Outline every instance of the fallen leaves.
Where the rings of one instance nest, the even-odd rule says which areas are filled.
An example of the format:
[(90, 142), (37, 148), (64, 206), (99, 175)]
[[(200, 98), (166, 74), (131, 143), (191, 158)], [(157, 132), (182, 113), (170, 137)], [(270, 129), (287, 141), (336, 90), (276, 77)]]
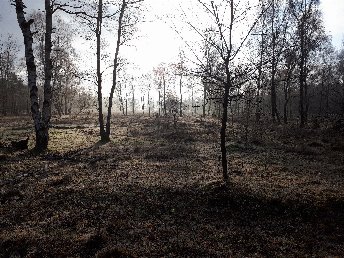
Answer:
[[(311, 153), (304, 155), (303, 151), (283, 145), (284, 137), (264, 141), (264, 136), (259, 145), (238, 143), (234, 137), (228, 145), (231, 172), (230, 185), (222, 184), (218, 157), (216, 121), (207, 118), (195, 124), (193, 120), (179, 119), (176, 130), (173, 126), (161, 128), (153, 119), (142, 117), (116, 117), (113, 127), (112, 143), (98, 144), (97, 128), (83, 120), (73, 122), (63, 121), (57, 127), (52, 129), (50, 151), (44, 155), (34, 156), (29, 151), (11, 152), (5, 147), (0, 147), (0, 185), (1, 189), (0, 226), (0, 257), (18, 256), (121, 257), (182, 257), (273, 256), (318, 256), (343, 255), (344, 203), (342, 152), (331, 152), (331, 143), (316, 144), (317, 140), (309, 139), (309, 144), (301, 143), (310, 148), (321, 149), (322, 153)], [(12, 121), (18, 129), (15, 133), (20, 133), (20, 122)], [(289, 145), (302, 141), (288, 138)], [(3, 128), (11, 140), (8, 127)], [(293, 135), (284, 130), (285, 138)]]

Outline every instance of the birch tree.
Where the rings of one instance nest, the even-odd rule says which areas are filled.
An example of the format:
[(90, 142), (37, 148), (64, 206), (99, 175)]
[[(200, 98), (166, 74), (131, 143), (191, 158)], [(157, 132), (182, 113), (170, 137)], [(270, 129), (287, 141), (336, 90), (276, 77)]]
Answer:
[(51, 84), (52, 70), (51, 53), (52, 45), (51, 41), (52, 29), (52, 20), (54, 9), (50, 0), (45, 0), (45, 24), (46, 22), (44, 53), (44, 95), (42, 110), (40, 107), (38, 100), (37, 71), (35, 61), (35, 57), (33, 53), (33, 34), (31, 30), (31, 26), (35, 20), (31, 19), (27, 20), (25, 16), (25, 6), (22, 0), (16, 0), (12, 3), (15, 7), (17, 16), (17, 20), (23, 35), (25, 48), (25, 55), (28, 78), (28, 86), (30, 91), (31, 111), (35, 129), (36, 139), (35, 149), (40, 152), (47, 150), (49, 139), (49, 129), (51, 114), (51, 107), (52, 91)]

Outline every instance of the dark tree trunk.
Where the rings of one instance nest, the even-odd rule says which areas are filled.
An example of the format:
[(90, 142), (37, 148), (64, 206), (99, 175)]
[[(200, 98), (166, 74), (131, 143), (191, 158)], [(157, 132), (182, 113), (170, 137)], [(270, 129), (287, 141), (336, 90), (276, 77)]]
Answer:
[(305, 98), (304, 89), (304, 75), (303, 68), (304, 70), (303, 58), (301, 57), (300, 71), (299, 80), (299, 104), (300, 122), (300, 127), (304, 127), (305, 125), (305, 110), (304, 103), (305, 103), (304, 96)]
[(36, 133), (36, 148), (42, 150), (46, 150), (48, 146), (49, 137), (49, 133), (48, 133), (51, 116), (51, 110), (52, 90), (51, 86), (52, 70), (52, 62), (51, 57), (52, 45), (51, 41), (52, 29), (52, 16), (53, 12), (50, 0), (45, 0), (46, 23), (45, 44), (44, 75), (45, 73), (44, 84), (44, 96), (42, 112), (41, 124), (40, 129), (38, 134)]
[(283, 116), (284, 124), (287, 124), (288, 122), (288, 107), (290, 100), (290, 87), (292, 75), (294, 69), (295, 68), (290, 65), (288, 65), (288, 68), (286, 81), (284, 81), (284, 99), (283, 112)]
[(159, 108), (159, 116), (161, 116), (161, 94), (159, 89), (158, 94), (159, 92), (159, 98), (158, 102)]
[(256, 122), (259, 123), (260, 121), (262, 109), (261, 111), (261, 105), (262, 101), (261, 94), (262, 69), (263, 61), (263, 57), (264, 37), (263, 39), (264, 35), (265, 34), (261, 33), (261, 45), (260, 58), (258, 70), (258, 77), (257, 86), (256, 105), (256, 115), (255, 113), (256, 118)]
[(126, 6), (126, 2), (127, 1), (123, 0), (122, 3), (120, 14), (118, 22), (118, 29), (115, 56), (114, 60), (113, 77), (113, 82), (110, 93), (108, 111), (106, 125), (106, 139), (104, 139), (110, 141), (110, 130), (111, 120), (113, 101), (113, 97), (117, 82), (117, 76), (118, 58), (121, 41), (122, 29), (122, 24), (124, 13)]
[(28, 76), (28, 84), (30, 92), (31, 110), (33, 120), (36, 134), (36, 144), (35, 148), (38, 152), (47, 150), (49, 139), (49, 126), (51, 115), (51, 107), (52, 91), (51, 87), (52, 67), (51, 57), (50, 59), (52, 44), (51, 46), (52, 23), (52, 16), (53, 12), (50, 0), (45, 0), (46, 23), (45, 44), (45, 55), (44, 72), (45, 76), (44, 81), (44, 96), (42, 114), (41, 113), (38, 99), (37, 76), (35, 61), (35, 58), (33, 54), (33, 39), (30, 26), (33, 22), (33, 20), (26, 21), (24, 13), (25, 7), (22, 0), (16, 0), (15, 4), (18, 23), (21, 29), (24, 38), (25, 50), (25, 54)]
[(206, 115), (206, 85), (204, 82), (203, 89), (203, 117), (207, 116)]
[(66, 92), (63, 98), (64, 98), (64, 114), (67, 115), (68, 113), (68, 103), (67, 94)]
[(183, 103), (182, 88), (182, 76), (183, 76), (181, 73), (180, 78), (180, 117), (184, 116), (183, 115), (183, 111), (182, 109)]
[(134, 88), (132, 85), (132, 110), (133, 116), (135, 113), (135, 97), (134, 92)]
[(98, 117), (100, 129), (100, 133), (101, 141), (104, 142), (108, 142), (109, 138), (106, 133), (104, 126), (103, 108), (102, 91), (102, 76), (100, 63), (101, 59), (101, 38), (102, 28), (103, 2), (104, 1), (100, 0), (98, 2), (98, 10), (97, 21), (96, 30), (97, 52), (96, 54), (97, 58), (97, 84), (98, 90), (97, 88), (98, 108)]
[(166, 105), (166, 86), (165, 75), (163, 75), (163, 92), (164, 90), (163, 95), (163, 99), (164, 105), (163, 103), (164, 107), (163, 107), (164, 109), (164, 116), (168, 115), (167, 114)]
[(307, 98), (306, 79), (307, 75), (306, 70), (306, 57), (307, 53), (306, 52), (307, 50), (305, 44), (306, 40), (305, 21), (305, 13), (301, 18), (300, 39), (300, 52), (299, 71), (300, 69), (299, 76), (299, 97), (300, 95), (299, 103), (300, 125), (300, 127), (304, 127), (306, 125), (307, 121), (307, 113), (306, 115), (307, 109), (307, 103), (306, 105)]
[(127, 97), (126, 98), (126, 102), (125, 100), (126, 105), (125, 110), (125, 115), (127, 116), (128, 115), (127, 112), (128, 108), (128, 104)]
[(226, 134), (228, 109), (229, 93), (230, 86), (231, 86), (229, 78), (227, 74), (227, 82), (225, 86), (225, 90), (223, 98), (223, 109), (220, 134), (221, 150), (221, 158), (223, 177), (224, 181), (228, 182), (228, 165), (227, 160), (226, 139)]
[(191, 107), (192, 115), (194, 115), (193, 106), (194, 108), (194, 96), (193, 92), (194, 94), (193, 89), (193, 85), (192, 88), (192, 94), (191, 98), (192, 96), (191, 103)]
[(289, 99), (288, 92), (288, 83), (284, 82), (285, 86), (284, 87), (284, 99), (283, 114), (284, 124), (287, 124), (288, 122), (288, 103)]
[(275, 14), (275, 5), (274, 0), (272, 2), (272, 62), (271, 81), (271, 108), (273, 124), (277, 122), (280, 123), (280, 120), (277, 107), (277, 103), (276, 84), (275, 80), (276, 70), (276, 57), (275, 52), (276, 42), (276, 38), (274, 26)]
[(148, 88), (148, 108), (149, 118), (151, 116), (151, 112), (150, 101), (150, 91)]

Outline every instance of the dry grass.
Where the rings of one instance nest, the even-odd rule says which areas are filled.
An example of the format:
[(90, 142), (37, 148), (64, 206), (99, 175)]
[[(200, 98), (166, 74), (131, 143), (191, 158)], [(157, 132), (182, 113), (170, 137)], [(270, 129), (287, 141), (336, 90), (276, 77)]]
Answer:
[[(21, 122), (15, 119), (8, 119), (1, 125), (2, 141), (4, 146), (0, 148), (0, 229), (0, 257), (95, 257), (195, 257), (328, 256), (344, 256), (344, 222), (343, 151), (334, 150), (333, 145), (343, 136), (319, 132), (305, 135), (301, 138), (294, 133), (282, 132), (277, 129), (264, 132), (259, 142), (245, 144), (241, 142), (240, 130), (231, 131), (228, 146), (232, 182), (227, 186), (222, 184), (218, 161), (218, 147), (217, 122), (212, 120), (180, 119), (176, 128), (161, 125), (161, 121), (144, 117), (114, 117), (112, 142), (104, 145), (98, 144), (98, 131), (92, 119), (75, 121), (54, 121), (55, 126), (51, 130), (50, 150), (45, 154), (35, 157), (30, 151), (14, 152), (5, 147), (10, 140), (31, 132), (28, 128), (29, 121)], [(325, 137), (329, 141), (323, 142), (321, 137)]]

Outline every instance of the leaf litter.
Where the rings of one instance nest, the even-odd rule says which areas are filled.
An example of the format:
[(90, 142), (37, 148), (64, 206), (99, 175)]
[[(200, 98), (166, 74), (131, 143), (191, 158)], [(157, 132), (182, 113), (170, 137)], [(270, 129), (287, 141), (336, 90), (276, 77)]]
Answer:
[[(98, 143), (98, 131), (92, 121), (59, 121), (51, 131), (51, 139), (48, 152), (37, 157), (29, 151), (12, 151), (6, 143), (19, 135), (28, 133), (26, 120), (21, 123), (14, 119), (7, 120), (0, 126), (4, 136), (0, 150), (0, 202), (0, 257), (197, 257), (243, 257), (344, 256), (344, 221), (343, 152), (333, 149), (333, 142), (343, 140), (341, 135), (326, 136), (328, 140), (319, 144), (320, 133), (299, 138), (288, 132), (268, 131), (261, 140), (246, 144), (242, 143), (239, 129), (230, 128), (228, 148), (231, 175), (229, 184), (222, 183), (219, 157), (217, 121), (210, 119), (195, 120), (191, 118), (179, 119), (176, 129), (173, 125), (163, 127), (155, 118), (138, 117), (118, 117), (114, 118), (112, 142), (104, 145)], [(30, 138), (30, 147), (34, 143)]]

